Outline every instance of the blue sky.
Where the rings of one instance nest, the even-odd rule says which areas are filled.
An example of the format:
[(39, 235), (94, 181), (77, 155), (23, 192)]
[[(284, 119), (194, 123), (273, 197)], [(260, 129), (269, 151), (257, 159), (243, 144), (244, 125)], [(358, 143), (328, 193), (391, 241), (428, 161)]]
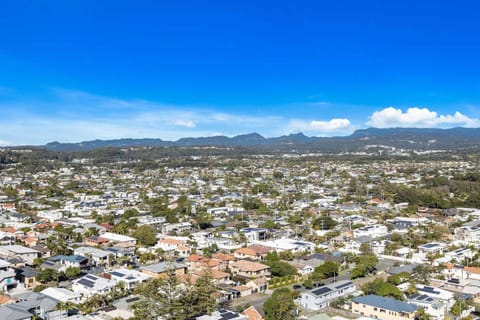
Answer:
[(233, 135), (255, 131), (267, 137), (298, 132), (319, 136), (345, 135), (364, 127), (480, 127), (480, 5), (475, 1), (319, 1), (264, 1), (260, 0), (230, 1), (63, 1), (2, 0), (0, 5), (0, 144), (41, 144), (51, 141), (75, 141), (129, 137), (151, 137), (173, 139), (188, 136)]

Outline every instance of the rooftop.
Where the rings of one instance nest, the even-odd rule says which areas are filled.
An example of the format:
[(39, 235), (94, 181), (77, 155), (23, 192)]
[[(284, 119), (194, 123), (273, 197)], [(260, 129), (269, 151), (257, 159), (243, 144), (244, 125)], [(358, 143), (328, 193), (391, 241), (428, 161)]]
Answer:
[(416, 311), (419, 307), (395, 299), (373, 295), (367, 295), (365, 296), (357, 297), (352, 299), (353, 302), (372, 306), (385, 309), (392, 311), (399, 312), (399, 313), (404, 312), (411, 313)]

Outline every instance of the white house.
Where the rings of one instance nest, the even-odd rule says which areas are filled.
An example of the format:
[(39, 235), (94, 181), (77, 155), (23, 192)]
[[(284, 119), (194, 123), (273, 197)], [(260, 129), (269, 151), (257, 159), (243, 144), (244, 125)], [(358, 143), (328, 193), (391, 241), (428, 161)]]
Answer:
[(57, 220), (58, 220), (62, 219), (63, 215), (63, 214), (61, 211), (57, 210), (53, 211), (41, 211), (37, 213), (37, 216), (44, 219), (48, 220), (51, 223)]
[(480, 241), (480, 228), (477, 226), (463, 226), (456, 228), (454, 231), (454, 240), (457, 241), (467, 244), (470, 243), (479, 243)]
[(357, 291), (354, 283), (348, 280), (345, 280), (326, 285), (307, 291), (301, 293), (299, 299), (298, 297), (297, 303), (302, 307), (309, 310), (316, 311), (324, 308), (328, 306), (332, 301), (344, 296), (348, 295), (353, 294)]
[(363, 236), (372, 238), (376, 238), (385, 236), (388, 232), (388, 230), (387, 226), (378, 224), (374, 224), (376, 225), (365, 226), (354, 230), (353, 233), (355, 238), (361, 237)]
[(466, 259), (472, 259), (474, 255), (471, 249), (464, 247), (465, 248), (460, 248), (453, 251), (447, 252), (445, 254), (445, 258), (447, 258), (449, 262), (450, 261), (454, 262), (458, 262), (458, 263), (463, 261)]
[(285, 238), (281, 238), (283, 239), (279, 239), (268, 241), (258, 241), (255, 243), (274, 248), (276, 252), (289, 251), (293, 253), (301, 253), (305, 252), (309, 253), (313, 252), (315, 248), (315, 244), (311, 242)]
[(447, 245), (442, 243), (436, 242), (431, 242), (422, 245), (418, 247), (419, 251), (426, 254), (441, 253), (443, 253), (443, 251), (446, 247), (447, 249)]
[(146, 281), (151, 277), (146, 274), (135, 270), (133, 270), (122, 268), (110, 271), (107, 273), (111, 278), (113, 280), (117, 283), (124, 282), (126, 289), (133, 290), (137, 285)]
[(110, 255), (114, 255), (110, 252), (105, 250), (98, 249), (93, 247), (79, 247), (74, 249), (74, 254), (82, 256), (87, 257), (96, 265), (104, 265), (109, 264), (110, 260)]
[(100, 236), (112, 242), (119, 243), (130, 243), (135, 245), (137, 240), (135, 238), (127, 236), (109, 232), (106, 232)]
[(94, 275), (88, 274), (76, 280), (72, 281), (72, 291), (76, 293), (80, 294), (85, 297), (89, 297), (98, 294), (104, 294), (110, 292), (116, 284), (115, 280), (108, 279)]
[[(419, 295), (425, 295), (431, 298), (437, 299), (443, 302), (448, 310), (451, 308), (455, 302), (455, 293), (439, 288), (425, 285), (421, 284), (416, 284), (415, 286), (417, 290)], [(409, 283), (405, 283), (398, 286), (402, 291), (407, 290), (410, 285)]]
[(60, 301), (64, 303), (69, 302), (75, 303), (80, 303), (82, 300), (82, 296), (67, 289), (63, 288), (50, 287), (45, 289), (41, 292), (41, 293), (54, 299)]
[(445, 317), (446, 306), (444, 302), (438, 299), (430, 297), (424, 294), (415, 294), (408, 297), (406, 302), (420, 307), (424, 309), (427, 314), (431, 315), (434, 320), (443, 320)]

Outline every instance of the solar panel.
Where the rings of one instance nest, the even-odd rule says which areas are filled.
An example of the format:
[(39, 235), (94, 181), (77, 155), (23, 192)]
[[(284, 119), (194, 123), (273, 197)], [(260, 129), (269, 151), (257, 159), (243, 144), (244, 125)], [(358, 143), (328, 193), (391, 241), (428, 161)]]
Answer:
[(87, 279), (81, 279), (78, 281), (78, 285), (79, 284), (86, 286), (90, 288), (93, 288), (94, 286), (94, 282), (86, 280)]
[(342, 284), (335, 287), (337, 289), (339, 289), (352, 285), (352, 282), (348, 282), (343, 284)]
[(316, 289), (312, 291), (313, 294), (318, 295), (319, 295), (332, 291), (330, 288), (326, 287), (322, 287), (317, 289)]
[(439, 291), (435, 291), (433, 287), (425, 287), (423, 288), (424, 289), (420, 288), (418, 290), (426, 292), (435, 294), (439, 294), (440, 293)]
[(115, 306), (105, 306), (107, 307), (99, 308), (98, 311), (110, 312), (117, 309)]
[(133, 297), (135, 298), (130, 298), (126, 299), (126, 303), (129, 303), (137, 301), (141, 298), (138, 297)]
[(115, 271), (111, 271), (110, 274), (118, 277), (123, 277), (126, 276), (122, 273)]
[(97, 277), (90, 275), (86, 275), (85, 277), (91, 280), (97, 280)]

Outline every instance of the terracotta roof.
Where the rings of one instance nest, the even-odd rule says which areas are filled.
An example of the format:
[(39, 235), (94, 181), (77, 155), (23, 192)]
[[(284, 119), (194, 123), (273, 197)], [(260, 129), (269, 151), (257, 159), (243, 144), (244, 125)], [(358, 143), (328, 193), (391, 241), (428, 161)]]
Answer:
[(464, 271), (477, 274), (480, 274), (480, 267), (471, 267), (465, 266), (464, 269)]
[(196, 262), (201, 260), (205, 258), (199, 255), (193, 254), (188, 257), (187, 258), (188, 261), (192, 262)]
[(199, 277), (199, 276), (192, 274), (180, 274), (182, 275), (177, 275), (176, 277), (179, 282), (186, 284), (195, 284)]
[(250, 306), (250, 307), (243, 311), (242, 314), (246, 316), (248, 320), (263, 320), (263, 318), (256, 308), (254, 306)]
[(234, 289), (241, 292), (243, 291), (247, 291), (252, 289), (251, 288), (247, 286), (236, 286), (232, 288)]
[(113, 226), (109, 224), (105, 223), (101, 223), (103, 224), (98, 224), (101, 226), (105, 228), (106, 230), (111, 231), (113, 228)]
[(244, 260), (238, 260), (240, 261), (233, 262), (232, 267), (236, 267), (237, 268), (241, 271), (259, 271), (267, 269), (269, 269), (269, 266), (260, 263)]
[(176, 246), (183, 244), (183, 241), (175, 239), (169, 238), (165, 238), (160, 240), (159, 239), (159, 243), (162, 243), (172, 245), (178, 245)]
[(270, 247), (262, 245), (252, 245), (247, 248), (254, 250), (257, 254), (266, 254), (270, 252), (274, 251), (274, 249)]
[(212, 254), (212, 258), (224, 261), (234, 261), (237, 259), (233, 256), (228, 254), (220, 253), (214, 253), (216, 254)]
[(188, 251), (190, 248), (183, 245), (178, 245), (180, 246), (177, 246), (176, 250), (181, 251)]
[(4, 227), (6, 228), (1, 228), (0, 231), (6, 232), (7, 233), (16, 233), (17, 231), (18, 230), (12, 227)]
[(213, 269), (209, 269), (207, 270), (200, 270), (195, 272), (195, 275), (201, 276), (208, 275), (212, 278), (215, 279), (220, 279), (227, 278), (231, 275), (228, 273)]
[(249, 248), (244, 247), (246, 248), (241, 248), (236, 250), (235, 253), (243, 254), (244, 255), (255, 256), (257, 255), (255, 251)]

